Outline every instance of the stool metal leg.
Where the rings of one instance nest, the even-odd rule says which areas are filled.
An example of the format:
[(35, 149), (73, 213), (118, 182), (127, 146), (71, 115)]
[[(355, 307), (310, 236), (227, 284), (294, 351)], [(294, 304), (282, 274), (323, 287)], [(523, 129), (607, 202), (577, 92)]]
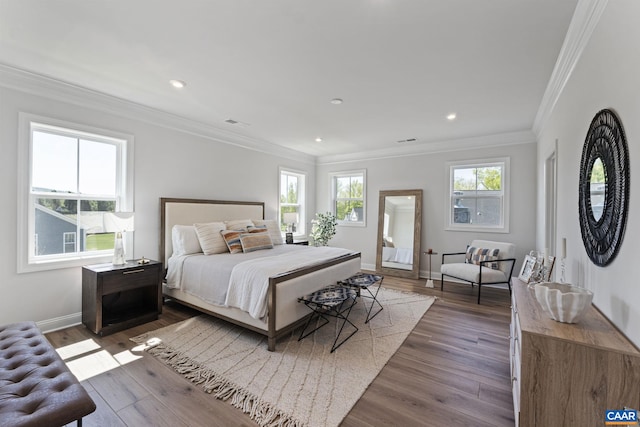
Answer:
[[(369, 308), (365, 322), (365, 324), (368, 322), (383, 310), (383, 307), (377, 298), (378, 293), (382, 284), (381, 281), (376, 290), (375, 294), (371, 292), (370, 287), (365, 288), (370, 295), (371, 296), (365, 296), (363, 297), (372, 299), (371, 305)], [(372, 309), (373, 311), (374, 304), (378, 304), (380, 308), (371, 316)], [(364, 304), (364, 305), (366, 309), (366, 304)]]
[[(348, 307), (341, 311), (336, 309), (336, 318), (343, 319), (341, 327), (340, 325), (340, 330), (336, 336), (336, 338), (333, 342), (333, 346), (331, 348), (331, 354), (347, 340), (353, 336), (358, 331), (358, 327), (352, 323), (349, 319), (349, 315), (354, 305), (356, 305), (357, 301), (354, 297)], [(354, 331), (349, 334), (349, 336), (344, 339), (337, 345), (338, 339), (342, 333), (342, 331), (347, 322), (354, 328)], [(347, 313), (346, 317), (341, 314), (346, 311)], [(339, 307), (342, 308), (342, 303)]]
[[(299, 341), (313, 333), (322, 327), (329, 323), (329, 320), (321, 314), (321, 312), (312, 307), (307, 304), (313, 311), (312, 315), (310, 316), (301, 332), (300, 337), (299, 335), (298, 341)], [(319, 320), (321, 319), (325, 322), (323, 323), (312, 330), (305, 334), (306, 330), (314, 318)]]

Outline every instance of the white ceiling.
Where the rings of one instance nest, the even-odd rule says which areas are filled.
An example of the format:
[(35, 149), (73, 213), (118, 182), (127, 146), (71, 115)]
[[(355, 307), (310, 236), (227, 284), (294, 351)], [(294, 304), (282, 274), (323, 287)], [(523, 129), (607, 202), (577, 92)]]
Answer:
[[(259, 142), (275, 144), (316, 156), (340, 155), (402, 148), (397, 141), (413, 138), (417, 141), (401, 144), (416, 146), (531, 130), (578, 0), (174, 0), (0, 0), (0, 63), (33, 72), (200, 122)], [(168, 84), (169, 79), (185, 80), (187, 87), (178, 91)], [(225, 119), (234, 119), (247, 125), (228, 125)], [(343, 105), (332, 105), (331, 98), (343, 98)], [(458, 118), (450, 123), (445, 117), (453, 111)]]

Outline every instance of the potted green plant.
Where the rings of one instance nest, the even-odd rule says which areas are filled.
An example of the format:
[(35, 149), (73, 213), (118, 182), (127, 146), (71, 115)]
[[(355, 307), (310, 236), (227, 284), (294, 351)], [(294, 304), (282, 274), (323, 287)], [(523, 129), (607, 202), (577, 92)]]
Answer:
[(337, 220), (335, 215), (330, 212), (316, 214), (316, 219), (312, 220), (312, 228), (310, 236), (313, 240), (315, 246), (327, 246), (329, 241), (336, 233)]

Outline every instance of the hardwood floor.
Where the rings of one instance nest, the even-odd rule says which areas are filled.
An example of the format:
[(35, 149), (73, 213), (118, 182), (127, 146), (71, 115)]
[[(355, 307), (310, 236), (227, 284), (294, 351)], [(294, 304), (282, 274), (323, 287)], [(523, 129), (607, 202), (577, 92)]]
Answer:
[[(438, 298), (341, 424), (345, 427), (384, 426), (514, 426), (509, 366), (508, 341), (510, 315), (508, 290), (483, 288), (481, 304), (476, 304), (477, 289), (466, 285), (445, 283), (444, 292), (440, 291), (438, 281), (435, 289), (424, 288), (425, 280), (398, 279), (387, 276), (384, 280), (385, 287), (433, 295)], [(97, 404), (97, 411), (84, 419), (83, 426), (256, 426), (249, 416), (225, 402), (216, 399), (140, 349), (128, 338), (195, 316), (196, 311), (168, 302), (159, 320), (102, 338), (94, 335), (82, 325), (46, 334), (49, 340), (58, 350)]]

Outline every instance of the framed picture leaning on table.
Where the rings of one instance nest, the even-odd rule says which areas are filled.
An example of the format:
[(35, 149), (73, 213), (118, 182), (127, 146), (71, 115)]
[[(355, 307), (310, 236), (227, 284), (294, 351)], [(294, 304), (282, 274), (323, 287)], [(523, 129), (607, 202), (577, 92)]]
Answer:
[(529, 255), (526, 255), (519, 274), (518, 278), (525, 283), (529, 283), (534, 272), (536, 267), (537, 259)]

